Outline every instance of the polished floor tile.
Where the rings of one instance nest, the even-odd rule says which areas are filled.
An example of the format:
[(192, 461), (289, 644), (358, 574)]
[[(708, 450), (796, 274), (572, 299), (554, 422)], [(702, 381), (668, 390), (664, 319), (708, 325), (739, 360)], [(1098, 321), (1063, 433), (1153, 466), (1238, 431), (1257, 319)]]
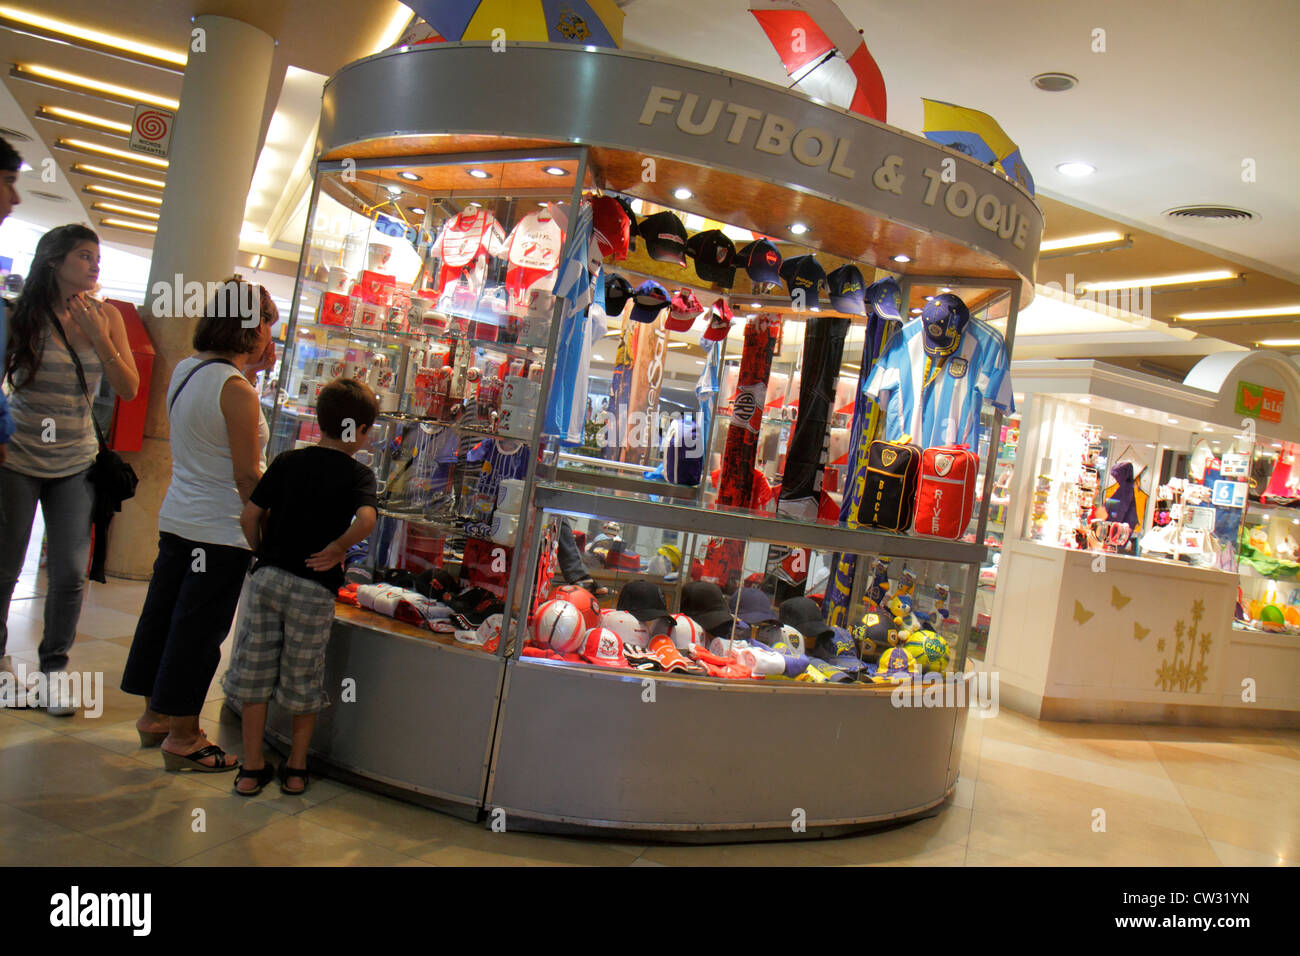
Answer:
[[(797, 866), (1188, 865), (1256, 866), (1297, 865), (1300, 856), (1300, 731), (1042, 722), (1005, 710), (991, 719), (970, 713), (960, 742), (961, 774), (951, 799), (934, 817), (853, 836), (820, 840), (681, 846), (547, 836), (507, 828), (503, 832), (317, 776), (305, 796), (283, 796), (274, 783), (255, 799), (233, 794), (234, 774), (178, 774), (165, 772), (157, 749), (141, 747), (133, 725), (143, 702), (117, 689), (147, 584), (114, 581), (88, 589), (70, 667), (102, 678), (101, 713), (58, 719), (38, 710), (0, 709), (0, 865), (250, 865), (555, 866), (774, 865)], [(34, 669), (42, 625), (44, 578), (32, 568), (22, 576), (9, 619), (9, 654)], [(242, 754), (239, 718), (225, 708), (215, 679), (200, 716), (207, 736), (231, 753)], [(231, 642), (225, 641), (217, 677), (227, 666)], [(1099, 810), (1106, 812), (1104, 833), (1093, 827)]]

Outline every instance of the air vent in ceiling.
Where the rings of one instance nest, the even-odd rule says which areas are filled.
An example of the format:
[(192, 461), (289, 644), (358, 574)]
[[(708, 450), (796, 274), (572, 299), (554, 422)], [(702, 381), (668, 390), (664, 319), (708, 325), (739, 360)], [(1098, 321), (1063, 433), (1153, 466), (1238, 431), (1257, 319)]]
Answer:
[(1259, 218), (1257, 214), (1241, 208), (1228, 206), (1195, 204), (1177, 207), (1165, 211), (1163, 215), (1176, 221), (1221, 222), (1242, 222), (1251, 221)]
[(30, 142), (32, 138), (27, 134), (11, 128), (0, 127), (0, 136), (7, 140), (23, 142)]
[(68, 202), (66, 197), (55, 194), (49, 192), (33, 190), (24, 190), (27, 195), (53, 202)]

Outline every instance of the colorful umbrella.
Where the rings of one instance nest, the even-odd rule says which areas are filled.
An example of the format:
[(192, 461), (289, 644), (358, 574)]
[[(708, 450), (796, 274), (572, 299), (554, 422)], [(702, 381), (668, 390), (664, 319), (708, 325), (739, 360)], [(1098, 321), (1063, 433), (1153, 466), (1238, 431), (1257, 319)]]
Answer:
[(503, 29), (505, 41), (568, 43), (621, 48), (624, 15), (614, 0), (402, 0), (447, 41), (490, 41), (498, 38), (494, 31)]
[(1023, 161), (1019, 148), (991, 116), (982, 112), (948, 103), (923, 98), (924, 112), (923, 132), (926, 138), (958, 150), (985, 164), (999, 166), (1007, 176), (1027, 189), (1031, 195), (1035, 194), (1034, 181)]
[(751, 0), (750, 9), (781, 58), (787, 73), (804, 92), (878, 121), (886, 121), (886, 94), (883, 76), (860, 35), (833, 0)]

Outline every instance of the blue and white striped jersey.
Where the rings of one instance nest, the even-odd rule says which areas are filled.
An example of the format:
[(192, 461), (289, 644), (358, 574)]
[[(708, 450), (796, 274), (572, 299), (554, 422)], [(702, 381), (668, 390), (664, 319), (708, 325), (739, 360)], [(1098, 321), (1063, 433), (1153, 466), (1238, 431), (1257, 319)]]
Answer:
[(886, 408), (884, 440), (894, 441), (907, 434), (922, 448), (961, 444), (977, 449), (981, 404), (986, 400), (1007, 412), (1014, 412), (1008, 357), (1001, 334), (986, 323), (972, 319), (963, 334), (961, 345), (927, 387), (922, 379), (926, 366), (924, 327), (916, 319), (902, 326), (886, 344), (862, 392)]

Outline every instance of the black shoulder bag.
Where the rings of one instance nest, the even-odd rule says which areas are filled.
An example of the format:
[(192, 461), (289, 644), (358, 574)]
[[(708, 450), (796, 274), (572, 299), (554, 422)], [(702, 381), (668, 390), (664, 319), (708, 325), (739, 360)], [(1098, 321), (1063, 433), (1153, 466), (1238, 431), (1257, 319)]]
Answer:
[(90, 410), (90, 416), (98, 442), (99, 451), (90, 469), (89, 477), (94, 489), (94, 504), (91, 521), (95, 530), (93, 550), (89, 576), (92, 581), (107, 583), (104, 571), (107, 547), (107, 530), (114, 514), (120, 511), (122, 503), (134, 496), (139, 479), (130, 464), (108, 446), (99, 424), (94, 417), (93, 401), (89, 392), (81, 361), (57, 319), (52, 319), (52, 324), (72, 358), (79, 383)]

